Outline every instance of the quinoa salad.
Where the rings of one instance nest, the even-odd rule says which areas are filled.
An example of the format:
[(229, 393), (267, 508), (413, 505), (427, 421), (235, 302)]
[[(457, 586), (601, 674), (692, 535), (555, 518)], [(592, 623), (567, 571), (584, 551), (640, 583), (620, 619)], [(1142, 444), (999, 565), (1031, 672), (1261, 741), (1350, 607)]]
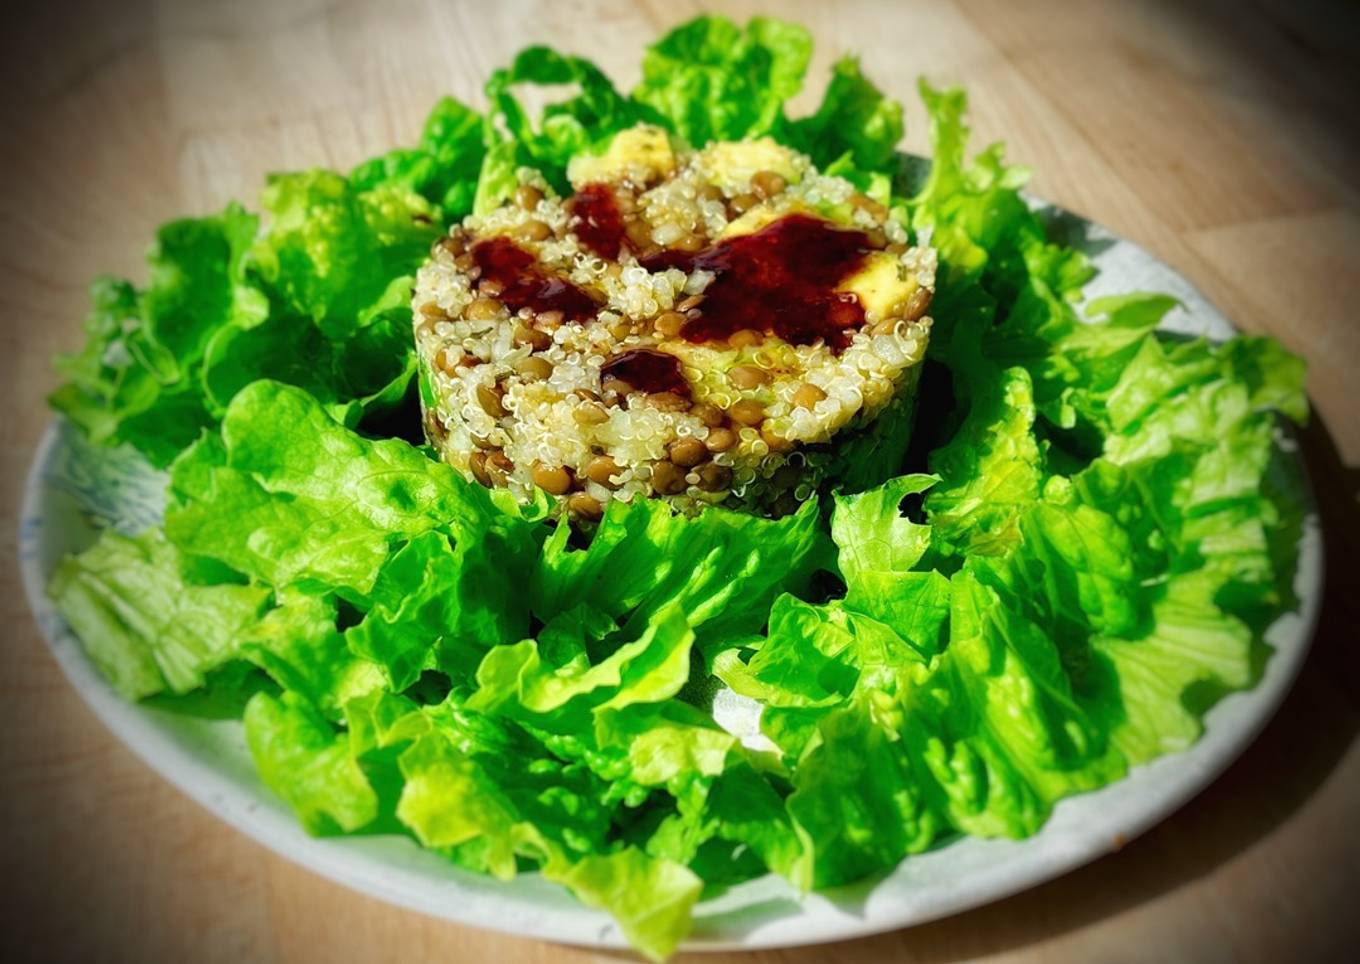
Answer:
[[(875, 879), (962, 836), (1022, 838), (1038, 834), (1060, 800), (1122, 780), (1135, 767), (1193, 744), (1218, 697), (1255, 686), (1270, 652), (1265, 631), (1290, 608), (1307, 487), (1280, 440), (1282, 421), (1307, 419), (1303, 363), (1269, 338), (1187, 339), (1161, 330), (1175, 299), (1149, 291), (1088, 298), (1094, 263), (1049, 231), (999, 144), (970, 152), (964, 92), (920, 83), (931, 157), (903, 156), (904, 111), (849, 54), (835, 61), (815, 111), (789, 113), (811, 58), (811, 34), (795, 23), (698, 16), (644, 49), (638, 85), (625, 92), (585, 57), (534, 45), (488, 76), (482, 101), (438, 100), (417, 140), (343, 169), (270, 173), (253, 209), (239, 203), (159, 227), (146, 281), (96, 280), (83, 348), (55, 359), (62, 382), (50, 399), (95, 479), (135, 463), (165, 497), (128, 520), (98, 514), (47, 575), (46, 594), (109, 688), (148, 711), (210, 717), (242, 755), (222, 771), (258, 773), (260, 813), (281, 800), (310, 835), (388, 835), (393, 846), (421, 846), (459, 869), (432, 889), (450, 918), (514, 930), (563, 887), (583, 908), (560, 911), (588, 933), (663, 960), (695, 929), (746, 925), (744, 894), (786, 892), (757, 913), (798, 915), (801, 896)], [(531, 113), (522, 96), (535, 85), (549, 102)], [(516, 915), (482, 915), (489, 895)]]
[[(688, 511), (720, 503), (781, 515), (797, 510), (839, 466), (836, 441), (872, 430), (879, 417), (908, 420), (912, 388), (928, 342), (936, 254), (930, 247), (909, 245), (905, 226), (843, 178), (819, 174), (808, 158), (767, 138), (675, 151), (664, 130), (643, 125), (619, 133), (602, 156), (575, 156), (566, 169), (576, 194), (564, 200), (533, 169), (521, 168), (513, 201), (483, 216), (472, 215), (437, 244), (418, 273), (413, 300), (416, 343), (432, 401), (426, 414), (427, 434), (446, 461), (485, 486), (505, 486), (524, 500), (535, 486), (559, 498), (577, 519), (596, 521), (610, 500), (659, 496)], [(835, 266), (821, 301), (781, 304), (779, 291), (847, 245), (852, 246)], [(758, 258), (772, 278), (737, 322), (722, 327), (735, 292), (749, 295)], [(497, 244), (525, 255), (510, 277), (497, 261)], [(752, 252), (733, 247), (742, 238), (759, 245)], [(798, 273), (799, 256), (812, 263)]]

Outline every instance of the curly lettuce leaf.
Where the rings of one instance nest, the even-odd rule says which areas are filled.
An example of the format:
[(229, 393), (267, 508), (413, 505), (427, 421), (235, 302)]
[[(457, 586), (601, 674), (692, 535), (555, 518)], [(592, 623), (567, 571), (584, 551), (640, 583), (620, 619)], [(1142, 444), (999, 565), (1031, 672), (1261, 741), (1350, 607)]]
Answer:
[(52, 405), (86, 431), (94, 441), (111, 445), (130, 443), (160, 468), (166, 465), (212, 421), (196, 380), (206, 346), (215, 332), (230, 324), (252, 324), (265, 310), (263, 297), (245, 280), (244, 263), (258, 220), (234, 203), (215, 217), (174, 220), (161, 228), (148, 258), (151, 278), (146, 289), (138, 293), (129, 283), (103, 279), (93, 289), (94, 308), (86, 324), (88, 344), (82, 353), (57, 359), (57, 372), (69, 380), (51, 396)]
[(906, 854), (926, 849), (945, 829), (944, 823), (898, 747), (899, 739), (876, 719), (871, 697), (867, 696), (827, 714), (818, 724), (814, 742), (799, 761), (793, 777), (794, 791), (786, 803), (802, 850), (790, 872), (792, 881), (802, 889), (821, 888), (850, 882), (896, 863)]
[(1013, 292), (1023, 267), (1022, 244), (1026, 241), (1044, 242), (1043, 227), (1018, 192), (1030, 175), (1026, 168), (1004, 165), (1000, 144), (994, 144), (970, 160), (966, 153), (969, 131), (962, 118), (967, 106), (966, 96), (960, 89), (937, 90), (923, 79), (918, 86), (930, 117), (931, 161), (928, 177), (907, 203), (912, 227), (918, 232), (929, 229), (930, 244), (938, 250), (943, 271), (937, 277), (939, 300), (932, 313), (949, 325), (951, 314), (940, 309), (986, 273), (987, 290), (995, 295)]
[(582, 600), (613, 617), (645, 625), (669, 604), (678, 603), (701, 640), (721, 640), (760, 629), (771, 601), (782, 589), (799, 587), (822, 564), (827, 544), (818, 526), (816, 501), (807, 502), (797, 514), (773, 521), (718, 508), (691, 519), (678, 515), (664, 502), (638, 499), (631, 503), (611, 502), (587, 549), (568, 546), (569, 526), (560, 525), (546, 544), (529, 590), (532, 610), (544, 620)]
[(950, 607), (951, 586), (938, 571), (913, 571), (925, 555), (932, 539), (930, 527), (910, 521), (899, 510), (905, 498), (922, 493), (937, 480), (931, 475), (904, 476), (861, 494), (836, 497), (830, 528), (838, 547), (840, 570), (847, 586), (844, 598), (816, 606), (786, 594), (778, 598), (771, 609), (767, 637), (746, 648), (755, 650), (747, 656), (734, 647), (716, 655), (713, 672), (736, 692), (766, 704), (761, 724), (766, 734), (791, 757), (804, 753), (821, 713), (850, 699), (857, 688), (903, 667), (926, 663), (939, 652)]
[(306, 830), (315, 835), (351, 833), (365, 828), (380, 815), (379, 797), (350, 750), (349, 740), (337, 732), (305, 699), (288, 692), (279, 697), (258, 692), (246, 707), (244, 722), (247, 745), (263, 782), (293, 808)]
[(426, 120), (419, 144), (414, 148), (400, 148), (364, 162), (354, 168), (348, 175), (349, 182), (360, 191), (367, 191), (384, 184), (396, 185), (420, 195), (439, 211), (443, 224), (454, 222), (471, 212), (477, 177), (485, 152), (483, 137), (484, 117), (451, 96), (438, 101)]
[(336, 423), (314, 398), (299, 388), (261, 380), (240, 392), (226, 411), (219, 435), (207, 435), (174, 464), (166, 516), (166, 535), (186, 552), (218, 560), (247, 575), (278, 587), (296, 582), (311, 583), (324, 590), (348, 590), (363, 596), (372, 592), (390, 552), (403, 542), (435, 529), (472, 539), (501, 522), (527, 539), (526, 523), (497, 509), (486, 492), (399, 439), (370, 441)]
[(529, 627), (528, 613), (506, 573), (527, 568), (536, 543), (514, 520), (489, 519), (478, 529), (463, 528), (455, 537), (436, 529), (419, 534), (391, 555), (381, 569), (370, 593), (373, 606), (364, 620), (344, 633), (350, 648), (382, 665), (394, 689), (401, 690), (414, 683), (423, 669), (439, 669), (456, 679), (470, 679), (484, 654), (523, 637)]
[(257, 238), (259, 220), (234, 203), (216, 217), (174, 221), (162, 228), (150, 257), (150, 284), (139, 294), (127, 283), (104, 281), (97, 287), (85, 351), (57, 362), (58, 371), (68, 379), (50, 401), (99, 443), (133, 445), (155, 465), (165, 466), (219, 418), (233, 395), (250, 382), (267, 377), (298, 384), (319, 397), (351, 424), (371, 410), (394, 407), (404, 396), (416, 367), (410, 342), (409, 278), (437, 234), (427, 201), (391, 183), (358, 192), (336, 173), (316, 171), (273, 178), (264, 195), (270, 226)]
[(231, 325), (219, 330), (207, 346), (201, 381), (209, 411), (219, 418), (237, 392), (252, 382), (265, 378), (303, 388), (327, 406), (337, 419), (353, 427), (367, 414), (394, 409), (405, 399), (416, 371), (416, 356), (411, 344), (410, 276), (394, 280), (377, 303), (361, 313), (358, 329), (339, 340), (328, 338), (312, 319), (293, 314), (274, 314), (252, 329)]
[(567, 886), (584, 903), (607, 910), (619, 923), (625, 936), (636, 949), (653, 961), (662, 961), (673, 952), (690, 929), (690, 913), (701, 892), (703, 882), (690, 870), (672, 861), (654, 859), (633, 847), (613, 853), (588, 857), (567, 867), (548, 866), (544, 876)]
[(812, 730), (803, 737), (792, 779), (796, 790), (787, 803), (804, 850), (792, 878), (803, 886), (821, 887), (853, 880), (925, 848), (947, 832), (960, 831), (983, 836), (1024, 836), (1037, 831), (1058, 798), (1116, 780), (1124, 771), (1124, 757), (1104, 736), (1099, 721), (1078, 704), (1047, 635), (965, 571), (951, 579), (948, 649), (930, 663), (898, 659), (862, 674), (848, 698), (830, 708), (812, 712)]
[(957, 553), (1002, 554), (1015, 546), (1017, 539), (1016, 520), (1019, 509), (1038, 498), (1044, 473), (1041, 450), (1033, 430), (1035, 414), (1030, 376), (1023, 367), (996, 372), (996, 381), (981, 387), (960, 430), (950, 442), (930, 454), (930, 468), (942, 481), (931, 491), (924, 504), (938, 542)]
[(675, 695), (689, 678), (690, 648), (695, 636), (680, 608), (673, 602), (649, 620), (640, 638), (620, 645), (607, 657), (586, 667), (558, 667), (543, 663), (536, 640), (498, 647), (488, 653), (477, 671), (478, 690), (468, 699), (468, 708), (491, 713), (528, 714), (538, 725), (552, 727), (551, 716), (568, 717), (587, 708), (594, 713), (667, 699)]
[(263, 670), (283, 690), (299, 696), (331, 718), (339, 718), (349, 700), (382, 690), (385, 680), (378, 664), (352, 652), (339, 630), (339, 607), (334, 597), (308, 594), (289, 587), (276, 594), (276, 606), (240, 635), (239, 656)]
[(266, 588), (233, 584), (204, 584), (194, 579), (188, 560), (155, 529), (131, 538), (106, 529), (92, 548), (63, 560), (52, 574), (47, 589), (60, 613), (84, 644), (88, 655), (113, 687), (130, 700), (165, 691), (185, 693), (203, 686), (208, 673), (234, 657), (242, 637), (270, 605), (270, 592)]
[(268, 216), (268, 228), (251, 249), (251, 260), (268, 293), (289, 311), (311, 318), (330, 339), (348, 335), (360, 324), (362, 312), (378, 302), (393, 280), (418, 268), (438, 234), (429, 203), (423, 197), (388, 182), (357, 192), (346, 179), (332, 171), (318, 170), (270, 176), (261, 201)]
[(868, 185), (866, 178), (875, 175), (886, 178), (897, 166), (896, 151), (904, 133), (902, 104), (885, 95), (864, 76), (857, 57), (843, 57), (835, 63), (831, 79), (815, 114), (792, 123), (789, 140), (810, 156), (818, 168), (855, 180), (862, 189)]
[(738, 744), (734, 736), (716, 725), (708, 715), (686, 703), (664, 698), (638, 700), (637, 696), (659, 697), (665, 691), (653, 689), (650, 694), (640, 694), (634, 686), (630, 703), (599, 707), (595, 712), (595, 738), (602, 749), (620, 748), (625, 755), (631, 780), (643, 786), (673, 787), (695, 778), (720, 776), (724, 772)]
[[(495, 177), (496, 183), (505, 186), (504, 171), (527, 165), (538, 170), (560, 194), (570, 193), (565, 167), (572, 156), (587, 151), (643, 118), (635, 103), (622, 96), (599, 68), (584, 58), (566, 55), (544, 46), (533, 46), (520, 51), (509, 68), (493, 71), (485, 89), (492, 108), (487, 118), (484, 138), (489, 147), (482, 178)], [(513, 89), (519, 84), (550, 85), (575, 85), (576, 95), (546, 106), (536, 127)], [(481, 211), (495, 204), (479, 185), (476, 208)], [(499, 132), (501, 124), (508, 134), (508, 139)], [(495, 199), (502, 199), (502, 192), (495, 191)]]
[(783, 103), (799, 91), (811, 54), (811, 36), (804, 27), (765, 17), (753, 17), (744, 28), (721, 16), (700, 16), (680, 26), (646, 49), (642, 64), (642, 79), (631, 95), (691, 144), (700, 147), (713, 140), (734, 140), (779, 132), (785, 125)]
[(851, 588), (869, 572), (908, 572), (919, 562), (929, 548), (932, 530), (930, 526), (916, 523), (900, 512), (901, 504), (911, 496), (919, 495), (940, 482), (938, 475), (910, 474), (896, 478), (863, 493), (836, 496), (831, 523), (831, 535), (838, 548), (839, 569)]
[(481, 765), (438, 728), (418, 738), (399, 758), (404, 781), (396, 816), (414, 831), (423, 846), (441, 850), (463, 847), (474, 841), (479, 845), (479, 858), (486, 871), (505, 880), (515, 875), (517, 855), (543, 856), (546, 848), (537, 827), (522, 819), (516, 807)]

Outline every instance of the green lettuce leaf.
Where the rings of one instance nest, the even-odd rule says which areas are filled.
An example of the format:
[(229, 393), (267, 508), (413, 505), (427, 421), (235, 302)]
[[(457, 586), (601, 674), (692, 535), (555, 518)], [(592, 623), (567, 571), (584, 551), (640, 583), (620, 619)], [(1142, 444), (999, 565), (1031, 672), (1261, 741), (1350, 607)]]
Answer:
[[(902, 104), (887, 97), (864, 76), (857, 58), (844, 56), (834, 65), (832, 77), (817, 111), (812, 115), (794, 122), (789, 136), (792, 142), (809, 155), (818, 167), (855, 180), (852, 173), (880, 174), (894, 171), (897, 165), (896, 149), (904, 134)], [(844, 158), (848, 163), (838, 169), (835, 164)]]
[(362, 312), (379, 301), (394, 279), (413, 271), (424, 259), (438, 234), (429, 202), (413, 192), (386, 182), (366, 191), (356, 191), (346, 179), (331, 171), (313, 171), (270, 176), (261, 201), (269, 217), (267, 229), (251, 250), (251, 261), (271, 296), (289, 311), (311, 318), (329, 338), (348, 335), (359, 325)]
[(378, 574), (370, 595), (374, 605), (364, 620), (345, 632), (350, 648), (382, 665), (392, 686), (399, 691), (414, 683), (422, 669), (440, 669), (456, 679), (470, 679), (485, 652), (521, 637), (528, 631), (528, 615), (505, 573), (528, 567), (533, 539), (512, 520), (491, 520), (480, 530), (465, 529), (453, 538), (441, 530), (420, 533), (391, 555)]
[(52, 396), (51, 403), (101, 444), (132, 444), (155, 465), (165, 466), (220, 417), (234, 393), (256, 379), (268, 377), (300, 385), (323, 400), (351, 425), (369, 411), (395, 406), (404, 396), (415, 369), (410, 339), (409, 280), (437, 233), (426, 200), (393, 183), (358, 192), (333, 172), (316, 171), (274, 177), (264, 195), (271, 225), (257, 239), (258, 219), (234, 203), (216, 217), (174, 221), (162, 228), (150, 256), (151, 282), (140, 294), (125, 282), (103, 281), (97, 287), (85, 351), (57, 362), (58, 371), (69, 380)]
[(477, 178), (484, 154), (482, 115), (451, 97), (444, 97), (435, 105), (425, 123), (418, 147), (397, 149), (362, 163), (350, 172), (348, 180), (358, 191), (367, 191), (384, 184), (396, 185), (420, 195), (439, 210), (443, 224), (454, 222), (471, 212)]
[(130, 284), (107, 279), (97, 282), (93, 291), (94, 309), (86, 324), (88, 344), (82, 353), (57, 359), (57, 371), (69, 380), (51, 396), (52, 405), (86, 431), (94, 441), (106, 444), (131, 443), (156, 466), (165, 466), (211, 422), (196, 379), (204, 351), (213, 334), (228, 324), (249, 323), (265, 310), (263, 297), (245, 280), (243, 263), (258, 221), (234, 203), (216, 217), (174, 220), (161, 228), (148, 258), (151, 282), (143, 292), (136, 292)]
[(675, 786), (696, 777), (715, 777), (723, 773), (738, 744), (734, 736), (718, 727), (708, 715), (688, 704), (673, 700), (658, 702), (639, 702), (635, 699), (631, 704), (600, 707), (595, 714), (595, 736), (601, 748), (621, 748), (626, 754), (630, 779), (644, 786)]
[(836, 496), (831, 525), (831, 534), (838, 548), (839, 568), (852, 590), (858, 581), (870, 572), (908, 572), (919, 562), (930, 546), (932, 527), (913, 522), (899, 511), (901, 503), (910, 496), (920, 494), (940, 481), (937, 475), (912, 474), (898, 477), (861, 494)]
[(785, 123), (782, 104), (800, 90), (811, 52), (811, 36), (803, 27), (764, 17), (753, 18), (743, 29), (724, 17), (702, 16), (687, 22), (647, 48), (642, 64), (642, 80), (633, 93), (634, 99), (651, 109), (690, 144), (701, 147), (713, 140), (734, 140), (777, 132)]
[[(642, 118), (637, 106), (618, 93), (607, 77), (591, 61), (560, 53), (546, 46), (533, 46), (520, 51), (509, 68), (493, 71), (485, 89), (493, 109), (487, 120), (488, 165), (503, 184), (507, 161), (511, 156), (515, 167), (528, 165), (540, 171), (560, 194), (570, 193), (565, 168), (572, 155), (586, 152)], [(551, 103), (544, 108), (537, 128), (512, 89), (519, 84), (550, 85), (574, 85), (578, 93), (563, 101)], [(482, 212), (490, 202), (479, 187), (477, 209)], [(497, 120), (508, 130), (509, 140), (502, 140), (497, 130)], [(488, 177), (488, 167), (483, 167), (483, 178)]]
[(277, 593), (277, 605), (240, 635), (239, 655), (268, 674), (281, 689), (297, 695), (332, 718), (338, 718), (349, 700), (379, 691), (385, 682), (379, 665), (351, 653), (337, 627), (339, 616), (338, 605), (333, 597), (306, 594), (292, 588)]
[(420, 737), (401, 755), (400, 764), (405, 780), (397, 810), (398, 818), (413, 830), (423, 846), (446, 851), (476, 841), (482, 850), (479, 856), (487, 872), (506, 880), (516, 873), (516, 855), (543, 857), (547, 848), (536, 826), (522, 819), (512, 801), (508, 799), (486, 771), (441, 730), (436, 729)]
[(1190, 695), (1208, 685), (1220, 695), (1253, 684), (1252, 634), (1248, 627), (1222, 610), (1213, 600), (1222, 583), (1210, 573), (1201, 572), (1174, 577), (1153, 606), (1151, 631), (1135, 638), (1099, 637), (1092, 644), (1098, 660), (1107, 661), (1105, 671), (1117, 679), (1118, 699), (1110, 721), (1110, 738), (1130, 762), (1138, 763), (1188, 747), (1203, 731), (1202, 715), (1208, 704), (1195, 705)]
[(698, 900), (703, 882), (686, 868), (672, 861), (654, 859), (632, 847), (610, 854), (592, 856), (565, 867), (548, 866), (545, 876), (567, 886), (583, 903), (606, 910), (617, 920), (630, 943), (651, 960), (659, 961), (669, 957), (689, 931), (691, 909)]
[(899, 748), (896, 735), (875, 719), (869, 695), (826, 715), (818, 726), (815, 741), (801, 759), (793, 777), (794, 791), (786, 803), (802, 850), (790, 872), (793, 883), (804, 889), (832, 886), (857, 880), (875, 871), (892, 866), (906, 854), (923, 850), (944, 830), (944, 824)]
[(626, 617), (643, 626), (670, 603), (679, 604), (703, 645), (758, 630), (767, 615), (770, 602), (782, 589), (799, 587), (823, 563), (827, 543), (817, 524), (818, 504), (810, 500), (794, 515), (773, 521), (723, 509), (710, 509), (692, 520), (674, 513), (666, 503), (640, 499), (631, 503), (611, 502), (589, 546), (583, 550), (568, 546), (569, 527), (561, 524), (546, 544), (530, 590), (531, 608), (543, 620), (582, 600), (619, 621)]
[(1000, 555), (1014, 546), (1018, 538), (1016, 519), (1020, 508), (1038, 498), (1043, 475), (1042, 454), (1033, 431), (1035, 412), (1029, 375), (1024, 368), (1013, 368), (997, 373), (997, 380), (980, 388), (963, 425), (950, 442), (930, 454), (930, 468), (942, 480), (927, 497), (925, 506), (937, 540), (951, 551)]
[(541, 718), (550, 714), (569, 717), (587, 707), (594, 712), (668, 699), (676, 694), (689, 678), (690, 650), (694, 635), (678, 604), (671, 603), (647, 622), (645, 631), (638, 639), (618, 646), (607, 658), (586, 667), (562, 668), (543, 663), (535, 640), (499, 647), (488, 653), (477, 671), (478, 689), (468, 701), (468, 708), (484, 712), (530, 713), (539, 725), (552, 725)]
[(479, 537), (494, 519), (529, 538), (522, 521), (501, 513), (483, 490), (399, 439), (370, 441), (340, 426), (305, 390), (261, 380), (240, 392), (226, 411), (219, 435), (207, 435), (175, 463), (165, 527), (169, 538), (189, 553), (216, 559), (247, 575), (276, 586), (308, 581), (324, 590), (348, 590), (363, 597), (371, 592), (390, 553), (402, 542), (437, 528), (453, 536)]
[(102, 674), (125, 697), (136, 700), (166, 690), (181, 694), (203, 686), (207, 674), (232, 658), (246, 632), (271, 603), (267, 588), (232, 584), (200, 584), (192, 579), (188, 561), (155, 529), (131, 538), (106, 529), (92, 548), (60, 562), (48, 583), (48, 592)]
[(348, 739), (334, 729), (306, 700), (288, 692), (277, 698), (267, 693), (257, 693), (246, 707), (244, 721), (247, 744), (262, 780), (294, 809), (307, 831), (315, 835), (357, 832), (374, 821), (379, 814), (379, 798), (351, 752)]
[(396, 279), (374, 305), (362, 312), (359, 328), (341, 341), (328, 338), (312, 320), (299, 315), (275, 314), (251, 329), (232, 325), (219, 330), (207, 347), (202, 376), (202, 388), (209, 410), (219, 418), (237, 392), (252, 382), (263, 378), (301, 387), (327, 406), (337, 419), (352, 427), (366, 414), (394, 409), (406, 398), (417, 364), (411, 343), (410, 276)]

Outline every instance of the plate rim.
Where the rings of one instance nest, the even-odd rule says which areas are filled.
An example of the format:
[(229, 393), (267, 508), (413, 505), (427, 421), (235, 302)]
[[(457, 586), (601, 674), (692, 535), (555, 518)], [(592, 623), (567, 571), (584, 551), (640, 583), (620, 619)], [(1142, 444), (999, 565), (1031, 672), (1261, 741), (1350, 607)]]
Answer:
[[(1126, 845), (1172, 815), (1216, 780), (1250, 745), (1275, 716), (1293, 686), (1310, 652), (1321, 611), (1326, 577), (1324, 537), (1307, 462), (1297, 450), (1289, 455), (1300, 468), (1306, 508), (1295, 577), (1298, 607), (1279, 618), (1298, 617), (1288, 646), (1272, 645), (1264, 674), (1252, 689), (1229, 694), (1206, 714), (1203, 732), (1195, 744), (1134, 767), (1118, 782), (1059, 801), (1041, 830), (1015, 844), (1035, 853), (1020, 856), (1021, 879), (999, 871), (965, 892), (870, 919), (845, 909), (833, 898), (810, 894), (806, 899), (843, 910), (826, 921), (811, 917), (805, 900), (798, 913), (756, 923), (738, 936), (690, 936), (676, 951), (752, 950), (815, 945), (876, 935), (962, 913), (1040, 886)], [(309, 837), (289, 811), (281, 814), (279, 801), (252, 801), (243, 807), (230, 805), (228, 797), (247, 792), (220, 769), (196, 757), (160, 730), (152, 710), (119, 697), (97, 672), (45, 594), (47, 579), (35, 550), (48, 491), (44, 477), (60, 442), (64, 419), (50, 420), (28, 466), (18, 517), (18, 560), (25, 597), (46, 647), (86, 706), (135, 756), (178, 791), (256, 843), (315, 874), (371, 898), (457, 924), (515, 936), (597, 948), (628, 949), (629, 945), (609, 915), (570, 899), (550, 913), (533, 901), (515, 921), (477, 919), (464, 907), (421, 895), (400, 884), (383, 884), (381, 857), (358, 853), (338, 843), (357, 839)], [(1052, 859), (1041, 861), (1043, 835), (1066, 804), (1130, 785), (1156, 766), (1184, 771), (1167, 794), (1142, 810), (1113, 837), (1107, 827), (1085, 833)], [(1197, 300), (1196, 309), (1209, 313), (1205, 320), (1237, 329), (1182, 273), (1141, 246), (1068, 209), (1045, 204), (1057, 214), (1075, 217), (1084, 228), (1128, 247), (1177, 280)], [(1210, 741), (1214, 716), (1227, 701), (1253, 705), (1248, 719)], [(883, 881), (924, 856), (909, 855), (885, 876), (849, 889), (869, 894)], [(460, 870), (457, 888), (465, 881), (479, 891), (497, 888), (490, 878)], [(480, 894), (486, 900), (526, 901), (523, 893), (503, 895)], [(949, 843), (932, 852), (946, 853), (955, 846)], [(510, 884), (538, 878), (527, 873)]]

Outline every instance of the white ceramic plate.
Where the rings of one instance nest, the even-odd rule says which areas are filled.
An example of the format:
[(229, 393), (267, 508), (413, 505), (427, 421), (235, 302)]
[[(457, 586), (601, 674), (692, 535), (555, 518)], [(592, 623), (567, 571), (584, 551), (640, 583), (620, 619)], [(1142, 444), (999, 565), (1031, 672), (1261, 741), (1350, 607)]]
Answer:
[[(130, 452), (92, 451), (72, 429), (58, 422), (45, 435), (30, 473), (21, 517), (20, 554), (26, 593), (59, 665), (92, 709), (117, 736), (171, 783), (246, 835), (311, 870), (374, 897), (459, 923), (576, 944), (625, 948), (623, 937), (608, 915), (579, 905), (566, 892), (532, 874), (505, 883), (463, 871), (401, 837), (313, 839), (255, 776), (239, 723), (200, 720), (127, 703), (106, 686), (42, 591), (48, 575), (61, 556), (90, 544), (100, 524), (135, 532), (159, 520), (164, 478)], [(751, 881), (697, 907), (688, 950), (778, 947), (845, 939), (895, 929), (968, 909), (1039, 884), (1105, 854), (1165, 818), (1208, 784), (1247, 746), (1277, 708), (1305, 657), (1318, 610), (1322, 584), (1322, 544), (1315, 513), (1304, 522), (1296, 584), (1301, 610), (1281, 617), (1266, 636), (1274, 651), (1256, 688), (1224, 698), (1208, 715), (1205, 736), (1188, 751), (1158, 759), (1108, 788), (1062, 801), (1040, 833), (1024, 841), (962, 839), (906, 860), (892, 873), (861, 885), (801, 898), (777, 877)], [(1162, 291), (1178, 297), (1185, 306), (1168, 316), (1166, 328), (1218, 338), (1231, 336), (1233, 327), (1189, 282), (1144, 250), (1072, 215), (1046, 207), (1043, 212), (1056, 237), (1087, 251), (1102, 271), (1087, 291), (1091, 296), (1137, 290)], [(738, 698), (729, 693), (721, 706), (724, 724), (748, 736), (754, 721)]]

